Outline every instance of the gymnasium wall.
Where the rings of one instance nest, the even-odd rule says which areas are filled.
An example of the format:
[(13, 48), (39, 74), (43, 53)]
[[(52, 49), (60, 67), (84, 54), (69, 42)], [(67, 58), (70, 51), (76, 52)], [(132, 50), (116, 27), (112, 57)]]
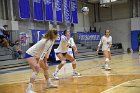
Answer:
[(0, 12), (1, 10), (0, 14), (0, 18), (1, 20), (3, 16), (2, 15), (2, 2), (0, 2)]
[(102, 7), (99, 8), (99, 15), (100, 13), (99, 20), (101, 21), (105, 21), (112, 20), (121, 19), (130, 18), (132, 16), (131, 11), (131, 7), (130, 9), (131, 5), (131, 2), (128, 0), (128, 2), (126, 2), (119, 4), (114, 4), (111, 6), (106, 8)]
[[(77, 32), (82, 31), (80, 32), (89, 31), (90, 30), (90, 26), (93, 27), (94, 19), (94, 10), (93, 5), (89, 4), (83, 4), (79, 2), (78, 5), (78, 19), (79, 23), (74, 25), (74, 31)], [(88, 15), (83, 15), (81, 12), (82, 7), (83, 7), (86, 6), (89, 8), (89, 12)], [(85, 31), (84, 29), (85, 26)]]
[(135, 17), (137, 18), (131, 18), (131, 31), (140, 30), (140, 17)]
[(8, 24), (8, 20), (6, 20), (0, 19), (0, 27), (1, 27), (6, 24)]
[(130, 21), (132, 20), (128, 19), (123, 19), (119, 20), (115, 20), (111, 21), (99, 22), (95, 23), (95, 24), (97, 31), (100, 31), (101, 35), (104, 35), (104, 33), (106, 29), (110, 29), (111, 31), (111, 35), (113, 38), (113, 43), (122, 43), (122, 45), (125, 52), (129, 46), (130, 48), (131, 46), (131, 40), (130, 36), (131, 38), (130, 32), (131, 28), (130, 27)]
[[(97, 31), (100, 31), (101, 33), (101, 35), (103, 35), (105, 30), (108, 29), (112, 30), (111, 31), (111, 34), (113, 38), (113, 43), (122, 43), (122, 45), (124, 49), (124, 51), (126, 51), (128, 47), (132, 47), (133, 45), (133, 43), (132, 41), (131, 43), (132, 38), (131, 39), (132, 35), (130, 34), (134, 31), (136, 32), (135, 35), (137, 36), (132, 36), (135, 37), (139, 36), (138, 35), (138, 30), (140, 34), (140, 17), (137, 17), (135, 18), (124, 19), (116, 20), (101, 22), (96, 22), (95, 24)], [(134, 40), (133, 41), (135, 40), (136, 42), (134, 43), (137, 43), (137, 38), (134, 39), (134, 38), (133, 38)], [(137, 48), (136, 45), (138, 44), (135, 44), (134, 46)], [(133, 49), (136, 50), (137, 50), (137, 49)]]
[(113, 37), (113, 43), (122, 43), (122, 45), (124, 49), (125, 52), (129, 46), (130, 48), (131, 46), (131, 30), (138, 30), (140, 27), (138, 23), (140, 21), (136, 18), (132, 18), (135, 13), (131, 13), (135, 11), (135, 9), (133, 5), (132, 6), (132, 1), (130, 0), (127, 1), (129, 2), (125, 2), (120, 4), (114, 4), (111, 6), (106, 8), (100, 7), (99, 10), (99, 16), (97, 20), (99, 21), (94, 23), (96, 24), (94, 24), (97, 30), (101, 32), (101, 36), (102, 34), (103, 36), (105, 29), (109, 29), (111, 30), (111, 34)]

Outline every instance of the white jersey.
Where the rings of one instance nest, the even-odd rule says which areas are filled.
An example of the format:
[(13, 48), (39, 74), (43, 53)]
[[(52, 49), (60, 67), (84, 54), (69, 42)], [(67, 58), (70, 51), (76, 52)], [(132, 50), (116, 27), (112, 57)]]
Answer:
[(34, 45), (27, 50), (26, 53), (37, 58), (41, 58), (39, 59), (43, 60), (45, 56), (46, 57), (48, 58), (51, 51), (52, 47), (54, 43), (54, 41), (50, 40), (47, 41), (44, 37), (43, 39), (42, 39)]
[(98, 46), (101, 46), (102, 43), (102, 51), (106, 51), (104, 50), (109, 51), (110, 51), (109, 45), (113, 44), (112, 43), (112, 37), (111, 36), (107, 37), (105, 36), (106, 35), (102, 36)]
[(60, 43), (57, 49), (56, 50), (57, 53), (64, 53), (68, 52), (69, 47), (72, 46), (70, 47), (75, 46), (76, 46), (74, 41), (73, 38), (71, 38), (68, 40), (66, 36), (63, 35), (62, 34)]

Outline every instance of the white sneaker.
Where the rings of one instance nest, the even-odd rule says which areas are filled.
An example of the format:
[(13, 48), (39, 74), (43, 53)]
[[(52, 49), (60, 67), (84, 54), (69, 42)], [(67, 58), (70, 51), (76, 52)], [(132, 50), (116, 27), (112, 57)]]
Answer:
[(54, 72), (52, 75), (55, 80), (59, 80), (59, 78)]
[(29, 84), (27, 90), (26, 88), (26, 93), (37, 93), (35, 92), (34, 92), (32, 88), (32, 84)]
[(37, 93), (32, 90), (26, 90), (26, 93)]
[(80, 76), (81, 74), (77, 72), (74, 71), (73, 74), (73, 76)]
[(105, 65), (105, 70), (111, 70), (111, 68), (107, 65)]
[(57, 88), (59, 86), (52, 83), (47, 83), (47, 87), (45, 88)]

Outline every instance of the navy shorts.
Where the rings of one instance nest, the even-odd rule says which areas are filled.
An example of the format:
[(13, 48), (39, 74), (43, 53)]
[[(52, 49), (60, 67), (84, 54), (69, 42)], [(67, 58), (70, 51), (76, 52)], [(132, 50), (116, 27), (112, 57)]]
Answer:
[(27, 58), (34, 57), (32, 56), (27, 53), (26, 53), (24, 58)]
[(68, 53), (66, 52), (67, 53), (62, 53), (58, 52), (60, 53), (56, 53), (56, 55), (61, 54), (64, 56)]

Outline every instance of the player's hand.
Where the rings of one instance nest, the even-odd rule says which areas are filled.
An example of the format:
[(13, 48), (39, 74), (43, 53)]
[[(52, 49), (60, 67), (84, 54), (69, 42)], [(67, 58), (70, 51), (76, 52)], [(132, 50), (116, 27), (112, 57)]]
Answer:
[(74, 53), (77, 54), (78, 54), (78, 50), (75, 50)]
[(111, 45), (109, 45), (108, 48), (111, 48)]

